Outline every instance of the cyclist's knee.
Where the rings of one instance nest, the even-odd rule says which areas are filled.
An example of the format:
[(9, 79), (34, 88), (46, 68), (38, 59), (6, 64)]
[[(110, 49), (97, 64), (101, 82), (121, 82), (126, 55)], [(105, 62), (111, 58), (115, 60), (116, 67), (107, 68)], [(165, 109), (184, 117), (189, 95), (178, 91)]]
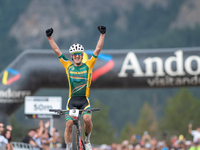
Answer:
[(66, 123), (66, 130), (69, 130), (67, 131), (72, 130), (73, 121), (72, 120), (68, 120)]
[(87, 114), (86, 113), (83, 117), (83, 119), (86, 124), (90, 124), (92, 120), (91, 121), (91, 116)]

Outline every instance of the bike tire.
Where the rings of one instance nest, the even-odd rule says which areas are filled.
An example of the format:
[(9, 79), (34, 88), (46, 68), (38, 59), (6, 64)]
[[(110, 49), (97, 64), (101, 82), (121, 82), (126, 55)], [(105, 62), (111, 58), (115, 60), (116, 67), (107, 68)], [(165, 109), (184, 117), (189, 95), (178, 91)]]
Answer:
[(77, 138), (78, 140), (77, 133), (77, 127), (78, 126), (74, 125), (72, 127), (72, 150), (78, 150), (78, 141)]

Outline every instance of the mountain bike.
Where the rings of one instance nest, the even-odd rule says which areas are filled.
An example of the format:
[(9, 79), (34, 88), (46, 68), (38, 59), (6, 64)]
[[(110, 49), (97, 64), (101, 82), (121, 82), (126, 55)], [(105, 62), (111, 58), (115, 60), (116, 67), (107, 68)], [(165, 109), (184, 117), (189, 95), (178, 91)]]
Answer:
[(85, 145), (82, 138), (82, 128), (80, 116), (83, 112), (87, 112), (90, 113), (95, 111), (99, 111), (100, 109), (101, 108), (97, 108), (85, 109), (86, 110), (74, 108), (69, 110), (53, 109), (49, 109), (50, 112), (54, 112), (58, 114), (59, 115), (63, 115), (66, 113), (64, 112), (69, 112), (69, 117), (70, 115), (73, 119), (72, 132), (72, 150), (85, 150)]

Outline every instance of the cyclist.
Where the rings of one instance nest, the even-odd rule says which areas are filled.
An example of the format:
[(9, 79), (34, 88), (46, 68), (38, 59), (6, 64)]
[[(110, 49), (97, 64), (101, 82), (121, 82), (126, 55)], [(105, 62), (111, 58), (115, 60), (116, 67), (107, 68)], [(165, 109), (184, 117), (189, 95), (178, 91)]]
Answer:
[[(54, 51), (58, 57), (61, 63), (64, 67), (66, 71), (67, 76), (69, 85), (69, 96), (66, 107), (67, 110), (71, 109), (75, 107), (79, 109), (90, 109), (89, 92), (90, 87), (91, 83), (92, 69), (103, 46), (106, 31), (106, 27), (102, 26), (98, 26), (98, 30), (100, 31), (100, 36), (95, 49), (93, 53), (91, 58), (84, 63), (82, 62), (84, 51), (84, 47), (80, 44), (74, 43), (69, 49), (70, 55), (74, 63), (73, 63), (66, 58), (60, 50), (56, 43), (55, 42), (52, 37), (53, 29), (51, 28), (47, 30), (46, 29), (46, 34), (51, 47)], [(91, 114), (85, 112), (81, 115), (83, 116), (85, 135), (85, 144), (86, 150), (92, 150), (92, 148), (90, 142), (90, 137), (92, 130), (93, 126)], [(64, 135), (66, 146), (66, 150), (70, 150), (70, 146), (72, 141), (72, 127), (73, 123), (72, 118), (66, 113), (65, 117), (66, 123), (65, 131)]]

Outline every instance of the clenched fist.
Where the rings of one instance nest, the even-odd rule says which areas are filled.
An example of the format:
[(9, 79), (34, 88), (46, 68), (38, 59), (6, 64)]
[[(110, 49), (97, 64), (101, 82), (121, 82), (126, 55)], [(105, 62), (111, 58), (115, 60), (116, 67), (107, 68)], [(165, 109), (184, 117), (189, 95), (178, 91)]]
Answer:
[(46, 36), (49, 37), (52, 35), (53, 31), (53, 29), (51, 28), (49, 29), (47, 29), (46, 32)]
[(106, 27), (104, 26), (98, 26), (98, 31), (99, 29), (100, 33), (105, 34), (106, 32)]

